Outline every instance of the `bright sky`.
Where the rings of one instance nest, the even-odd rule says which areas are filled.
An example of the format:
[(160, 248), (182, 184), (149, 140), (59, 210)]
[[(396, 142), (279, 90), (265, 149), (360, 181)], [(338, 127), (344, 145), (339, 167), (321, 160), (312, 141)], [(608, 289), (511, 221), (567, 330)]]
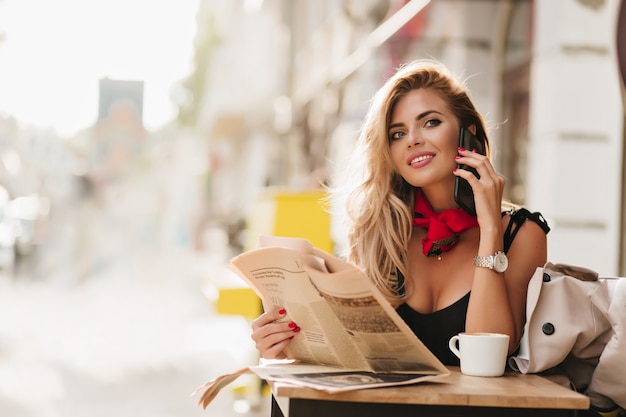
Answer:
[(200, 0), (0, 0), (0, 32), (5, 32), (5, 41), (0, 43), (0, 113), (12, 115), (25, 124), (55, 128), (60, 135), (68, 135), (94, 124), (98, 110), (98, 82), (103, 77), (144, 81), (144, 121), (147, 129), (154, 129), (171, 120), (177, 113), (170, 99), (172, 85), (188, 75), (191, 71), (196, 12)]

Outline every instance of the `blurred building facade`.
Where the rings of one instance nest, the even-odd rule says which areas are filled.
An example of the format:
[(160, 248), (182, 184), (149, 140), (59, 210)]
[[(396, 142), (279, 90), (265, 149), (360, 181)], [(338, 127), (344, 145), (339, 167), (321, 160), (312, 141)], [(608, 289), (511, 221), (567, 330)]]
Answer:
[[(625, 273), (622, 215), (624, 151), (623, 145), (624, 117), (615, 53), (618, 0), (431, 0), (202, 0), (198, 20), (198, 48), (204, 48), (203, 86), (197, 109), (196, 131), (205, 139), (210, 213), (219, 218), (246, 219), (254, 215), (254, 200), (269, 187), (308, 189), (334, 180), (343, 161), (350, 153), (370, 97), (399, 64), (417, 58), (434, 57), (468, 82), (475, 103), (487, 120), (497, 168), (507, 179), (506, 198), (543, 213), (553, 227), (549, 237), (549, 260), (584, 265), (607, 275)], [(338, 249), (342, 248), (343, 232), (338, 226), (333, 234)]]

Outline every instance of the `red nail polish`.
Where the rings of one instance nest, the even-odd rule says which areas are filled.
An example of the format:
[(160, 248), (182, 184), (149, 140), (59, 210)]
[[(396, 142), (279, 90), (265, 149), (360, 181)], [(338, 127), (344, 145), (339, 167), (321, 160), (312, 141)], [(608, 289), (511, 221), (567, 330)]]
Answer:
[(297, 327), (296, 326), (293, 330), (293, 332), (297, 333), (300, 332), (301, 328)]
[(286, 314), (286, 310), (285, 309), (281, 309), (277, 312), (281, 315), (282, 315)]
[(456, 158), (455, 159), (457, 160), (461, 158), (462, 157), (458, 155), (454, 157)]
[(452, 172), (456, 172), (457, 170), (457, 168), (454, 168)]
[(475, 148), (473, 150), (472, 148), (472, 152), (476, 153), (477, 151)]
[(291, 322), (288, 324), (289, 328), (293, 328), (292, 329), (297, 327), (295, 323), (293, 322)]
[(460, 151), (464, 151), (466, 150), (462, 147), (459, 147), (458, 150)]

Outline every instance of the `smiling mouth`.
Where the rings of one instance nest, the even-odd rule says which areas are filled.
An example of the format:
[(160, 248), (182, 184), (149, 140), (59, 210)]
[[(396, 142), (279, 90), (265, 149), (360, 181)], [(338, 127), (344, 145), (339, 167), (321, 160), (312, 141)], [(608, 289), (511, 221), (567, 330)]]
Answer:
[(411, 160), (410, 164), (413, 164), (421, 162), (428, 159), (431, 159), (435, 156), (431, 155), (424, 155), (416, 157), (412, 160)]

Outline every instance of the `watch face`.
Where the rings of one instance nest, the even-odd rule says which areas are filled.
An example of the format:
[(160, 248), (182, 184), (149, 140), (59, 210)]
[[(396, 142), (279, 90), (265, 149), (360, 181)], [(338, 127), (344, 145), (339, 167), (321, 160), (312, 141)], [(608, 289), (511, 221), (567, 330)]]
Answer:
[(496, 255), (494, 261), (494, 270), (500, 273), (504, 272), (507, 269), (508, 265), (508, 259), (506, 255), (502, 252), (501, 252), (497, 254)]

